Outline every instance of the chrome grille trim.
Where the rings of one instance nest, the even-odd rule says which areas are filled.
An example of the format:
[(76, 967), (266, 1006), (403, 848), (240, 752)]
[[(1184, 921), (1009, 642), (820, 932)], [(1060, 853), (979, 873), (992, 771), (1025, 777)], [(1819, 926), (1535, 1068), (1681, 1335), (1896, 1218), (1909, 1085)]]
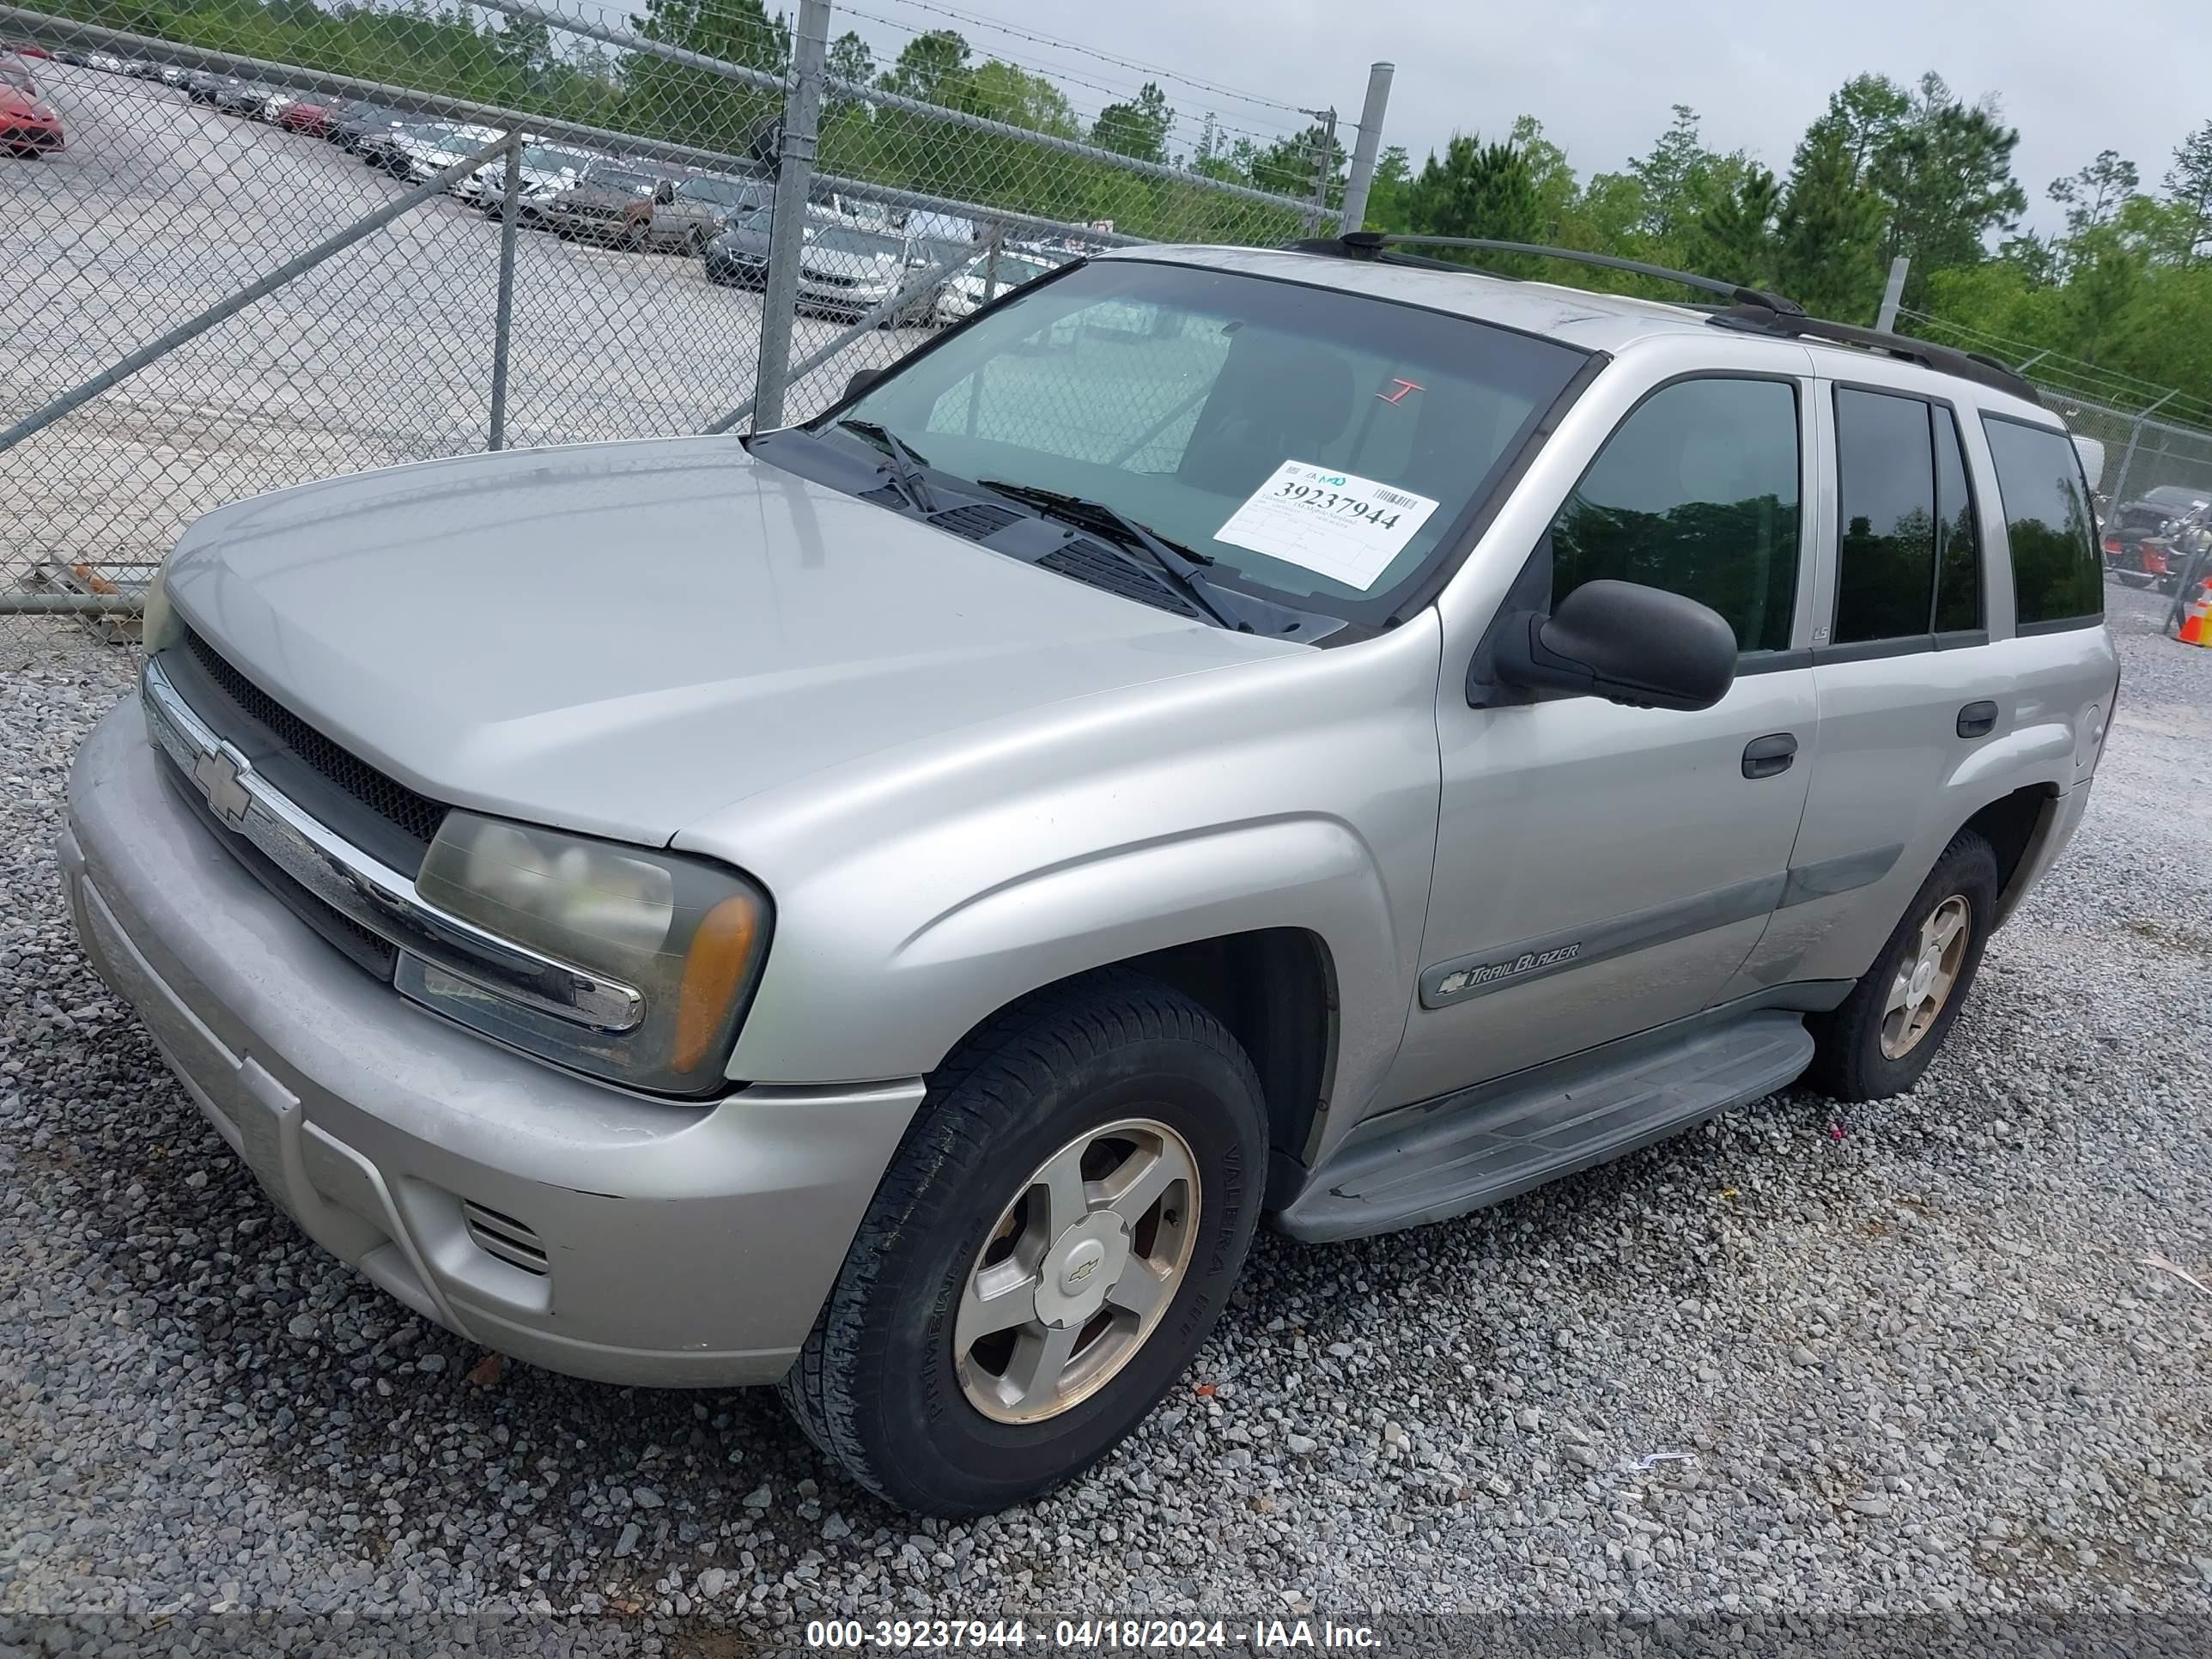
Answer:
[(499, 938), (420, 898), (411, 879), (337, 836), (257, 775), (246, 757), (222, 738), (179, 696), (155, 658), (143, 670), (141, 688), (149, 737), (175, 763), (184, 778), (202, 792), (215, 816), (319, 902), (404, 952), (544, 1015), (598, 1030), (620, 1032), (635, 1028), (644, 1018), (644, 998), (636, 989)]

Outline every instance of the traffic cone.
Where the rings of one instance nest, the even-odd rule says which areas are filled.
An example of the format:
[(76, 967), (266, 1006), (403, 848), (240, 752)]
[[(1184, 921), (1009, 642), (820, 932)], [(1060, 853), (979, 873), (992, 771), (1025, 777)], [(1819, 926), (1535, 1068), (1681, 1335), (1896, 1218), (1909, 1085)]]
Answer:
[(2185, 605), (2182, 623), (2177, 636), (2180, 642), (2212, 648), (2212, 583), (2200, 588), (2196, 598)]

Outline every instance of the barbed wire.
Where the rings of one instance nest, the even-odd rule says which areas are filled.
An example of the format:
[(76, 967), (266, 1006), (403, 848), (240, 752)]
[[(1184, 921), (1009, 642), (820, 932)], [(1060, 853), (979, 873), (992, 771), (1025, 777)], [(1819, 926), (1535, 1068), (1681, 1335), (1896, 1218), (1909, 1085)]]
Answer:
[(2125, 398), (2152, 408), (2181, 425), (2212, 425), (2212, 401), (2177, 388), (2097, 365), (2053, 349), (1907, 307), (1899, 307), (1898, 317), (1927, 328), (1942, 331), (1982, 350), (2004, 358), (2015, 368), (2028, 364), (2032, 379), (2036, 374), (2055, 381), (2063, 377), (2102, 391), (2072, 389), (2067, 393), (2088, 401)]
[[(1215, 132), (1252, 140), (1258, 148), (1263, 149), (1298, 138), (1306, 130), (1303, 125), (1267, 129), (1238, 125), (1221, 118), (1218, 112), (1210, 108), (1200, 113), (1172, 106), (1171, 134), (1189, 128), (1193, 138), (1202, 136), (1206, 120), (1211, 118)], [(1117, 104), (1132, 103), (1142, 95), (1142, 85), (1115, 85), (1088, 79), (1059, 66), (1005, 56), (998, 59), (1052, 83), (1064, 93), (1068, 87), (1079, 87)], [(902, 21), (848, 5), (840, 5), (837, 16), (863, 19), (916, 39), (928, 32)], [(1088, 110), (1071, 98), (1070, 107), (1079, 114), (1087, 114), (1093, 124), (1103, 112), (1103, 106)]]
[(1066, 39), (1034, 31), (991, 17), (922, 0), (888, 0), (921, 11), (954, 19), (1030, 42), (1073, 52), (1138, 73), (1155, 81), (1170, 81), (1200, 91), (1298, 116), (1309, 113), (1304, 108), (1192, 76), (1182, 72), (1114, 55)]

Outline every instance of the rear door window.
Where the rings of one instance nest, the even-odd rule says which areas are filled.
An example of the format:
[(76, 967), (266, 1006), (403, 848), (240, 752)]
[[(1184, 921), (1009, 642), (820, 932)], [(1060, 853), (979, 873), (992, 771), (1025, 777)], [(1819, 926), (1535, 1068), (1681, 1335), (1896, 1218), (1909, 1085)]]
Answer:
[(1839, 645), (1928, 635), (1936, 568), (1936, 493), (1929, 405), (1917, 399), (1838, 387), (1835, 394), (1840, 517), (1837, 592), (1832, 641)]
[(1984, 426), (1994, 459), (2014, 576), (2017, 627), (2022, 630), (2091, 624), (2102, 616), (2102, 580), (2084, 477), (2078, 454), (2064, 432), (1996, 415), (1984, 415)]
[(1837, 645), (1933, 639), (1928, 636), (1968, 635), (1982, 627), (1980, 550), (1974, 501), (1956, 420), (1949, 407), (1907, 396), (1839, 386), (1835, 393), (1838, 489), (1838, 577), (1832, 641)]
[(1980, 585), (1980, 547), (1975, 507), (1960, 434), (1951, 410), (1937, 405), (1934, 409), (1936, 470), (1936, 531), (1937, 574), (1934, 632), (1942, 635), (1978, 630), (1983, 626)]

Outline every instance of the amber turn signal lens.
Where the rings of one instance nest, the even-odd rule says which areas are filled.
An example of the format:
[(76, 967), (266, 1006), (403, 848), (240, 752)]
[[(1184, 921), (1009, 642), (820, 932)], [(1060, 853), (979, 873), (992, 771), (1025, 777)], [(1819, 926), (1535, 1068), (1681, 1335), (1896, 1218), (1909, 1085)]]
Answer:
[(698, 924), (687, 955), (678, 994), (672, 1060), (677, 1069), (687, 1071), (699, 1065), (726, 1026), (731, 1006), (751, 964), (758, 921), (758, 909), (749, 896), (733, 896), (717, 903)]

